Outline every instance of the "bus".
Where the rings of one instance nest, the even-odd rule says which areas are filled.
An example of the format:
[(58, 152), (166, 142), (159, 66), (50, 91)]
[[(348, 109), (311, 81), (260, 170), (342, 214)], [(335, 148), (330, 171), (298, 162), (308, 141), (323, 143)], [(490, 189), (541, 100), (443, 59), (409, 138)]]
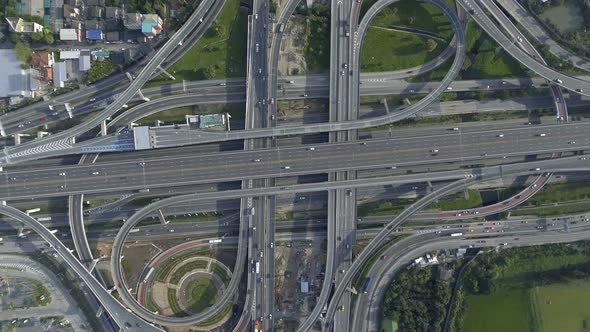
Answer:
[(450, 236), (453, 237), (463, 236), (463, 233), (451, 233)]
[(372, 278), (370, 277), (368, 277), (365, 282), (363, 289), (363, 294), (367, 294), (372, 284)]

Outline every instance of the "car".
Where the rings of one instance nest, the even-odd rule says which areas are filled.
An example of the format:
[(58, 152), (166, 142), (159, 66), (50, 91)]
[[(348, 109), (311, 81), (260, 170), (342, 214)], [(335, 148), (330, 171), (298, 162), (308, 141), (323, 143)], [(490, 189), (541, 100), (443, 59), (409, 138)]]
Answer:
[(457, 127), (452, 128), (453, 131), (459, 131), (459, 128)]
[(286, 169), (290, 169), (290, 166), (284, 166), (281, 168)]
[(542, 169), (538, 167), (534, 169), (536, 171), (540, 171)]
[(301, 196), (297, 199), (301, 200), (305, 200), (307, 198), (305, 196)]
[(270, 248), (273, 248), (274, 246), (273, 242), (270, 242)]
[(347, 192), (347, 196), (350, 196), (348, 197), (352, 196), (352, 190), (348, 189)]
[(302, 97), (307, 97), (308, 95), (307, 94), (303, 94)]
[(59, 188), (59, 189), (63, 189), (64, 187), (64, 185), (60, 185)]
[(138, 165), (139, 166), (145, 166), (145, 162), (141, 161), (143, 162), (139, 162), (137, 163)]
[(57, 175), (61, 176), (65, 176), (67, 174), (65, 172), (61, 172)]
[(574, 141), (570, 141), (569, 144), (575, 145), (577, 143)]
[(583, 89), (577, 89), (574, 91), (582, 93), (583, 91)]
[(586, 157), (580, 157), (579, 160), (586, 160)]
[(262, 160), (260, 159), (254, 159), (251, 161), (255, 162), (259, 162)]
[(309, 151), (315, 151), (315, 147), (310, 147), (306, 149)]
[(95, 98), (90, 98), (89, 101), (91, 102), (93, 102), (97, 99)]
[(276, 117), (273, 113), (271, 116), (271, 120), (273, 120), (273, 122), (276, 118)]
[(99, 175), (99, 172), (98, 171), (94, 171), (93, 173), (92, 171), (92, 175)]
[(431, 151), (429, 152), (433, 153), (437, 153), (440, 151), (437, 149), (431, 149)]
[(541, 133), (537, 136), (542, 137), (546, 137), (546, 134), (545, 133)]
[(170, 229), (169, 231), (170, 233), (174, 233), (176, 231), (174, 229)]
[(392, 170), (397, 169), (397, 166), (391, 166), (388, 168)]
[(261, 74), (262, 72), (262, 68), (259, 68), (258, 73)]
[(503, 138), (504, 136), (504, 134), (498, 134), (498, 136), (496, 137)]
[(446, 88), (446, 90), (453, 90), (453, 88), (449, 86), (449, 87)]
[(255, 19), (258, 19), (258, 14), (255, 14)]
[(560, 84), (563, 84), (563, 81), (560, 79), (555, 79), (556, 82)]
[(348, 67), (347, 63), (343, 63), (342, 67), (345, 69), (348, 68)]
[(226, 86), (226, 83), (224, 82), (220, 83), (219, 82), (219, 86)]
[(416, 91), (413, 89), (408, 90), (412, 93), (413, 93)]
[(12, 177), (11, 176), (10, 180), (14, 181), (18, 179), (16, 177)]
[(18, 125), (18, 128), (23, 128), (25, 125), (21, 123), (21, 124)]

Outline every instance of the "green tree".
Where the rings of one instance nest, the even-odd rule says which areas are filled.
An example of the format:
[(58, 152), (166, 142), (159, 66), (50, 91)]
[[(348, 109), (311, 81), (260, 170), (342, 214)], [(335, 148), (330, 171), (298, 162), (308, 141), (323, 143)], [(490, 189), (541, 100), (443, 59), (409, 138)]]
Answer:
[(35, 32), (31, 34), (31, 39), (36, 42), (39, 42), (44, 39), (43, 38), (44, 36), (42, 32)]
[(49, 45), (53, 44), (55, 40), (54, 41), (54, 37), (53, 34), (48, 34), (44, 35), (44, 39), (43, 37), (45, 43)]
[(27, 45), (21, 42), (18, 42), (15, 47), (16, 56), (18, 60), (24, 63), (28, 62), (31, 58), (32, 52), (31, 48)]

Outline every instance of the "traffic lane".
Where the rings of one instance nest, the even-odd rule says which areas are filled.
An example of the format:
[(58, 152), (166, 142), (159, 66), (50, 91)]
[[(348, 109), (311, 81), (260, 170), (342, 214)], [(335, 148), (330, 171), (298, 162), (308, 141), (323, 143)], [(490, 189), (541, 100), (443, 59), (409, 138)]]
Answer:
[[(347, 143), (323, 145), (312, 151), (305, 148), (292, 148), (260, 150), (249, 152), (230, 152), (222, 154), (203, 156), (199, 158), (180, 158), (173, 160), (162, 160), (99, 164), (17, 172), (6, 172), (0, 187), (3, 197), (23, 191), (37, 190), (39, 194), (45, 191), (71, 191), (77, 188), (97, 188), (119, 184), (123, 181), (144, 186), (166, 183), (178, 177), (185, 179), (190, 176), (191, 181), (206, 181), (240, 179), (250, 174), (254, 176), (266, 174), (275, 174), (279, 176), (293, 175), (302, 172), (320, 172), (330, 170), (329, 165), (337, 169), (392, 167), (414, 162), (439, 162), (449, 160), (479, 158), (485, 153), (489, 157), (520, 153), (533, 153), (550, 149), (579, 150), (590, 144), (590, 139), (580, 130), (576, 130), (572, 133), (566, 133), (568, 139), (554, 139), (562, 136), (559, 130), (563, 125), (543, 129), (546, 137), (538, 136), (539, 129), (529, 129), (510, 136), (498, 137), (496, 133), (473, 133), (472, 135), (448, 134), (440, 136), (435, 140), (418, 140), (400, 139), (371, 141), (365, 145), (357, 143)], [(573, 138), (577, 144), (570, 144)]]

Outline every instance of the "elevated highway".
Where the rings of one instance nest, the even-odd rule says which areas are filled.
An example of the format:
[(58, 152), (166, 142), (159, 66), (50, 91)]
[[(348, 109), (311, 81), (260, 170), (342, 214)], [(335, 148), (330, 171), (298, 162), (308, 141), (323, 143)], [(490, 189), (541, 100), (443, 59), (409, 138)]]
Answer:
[(231, 181), (247, 178), (281, 177), (308, 174), (315, 174), (343, 170), (403, 168), (410, 165), (455, 162), (463, 163), (514, 156), (548, 154), (567, 151), (581, 151), (590, 147), (590, 137), (586, 135), (590, 123), (567, 123), (538, 126), (526, 126), (509, 129), (480, 130), (467, 132), (450, 130), (445, 133), (413, 137), (390, 138), (367, 140), (360, 142), (332, 143), (314, 145), (314, 151), (305, 146), (261, 149), (250, 151), (229, 151), (221, 153), (200, 154), (198, 160), (192, 156), (184, 156), (116, 161), (83, 165), (39, 168), (30, 170), (6, 170), (0, 178), (0, 198), (10, 200), (34, 197), (51, 197), (83, 193), (112, 192), (118, 190), (128, 190)]

